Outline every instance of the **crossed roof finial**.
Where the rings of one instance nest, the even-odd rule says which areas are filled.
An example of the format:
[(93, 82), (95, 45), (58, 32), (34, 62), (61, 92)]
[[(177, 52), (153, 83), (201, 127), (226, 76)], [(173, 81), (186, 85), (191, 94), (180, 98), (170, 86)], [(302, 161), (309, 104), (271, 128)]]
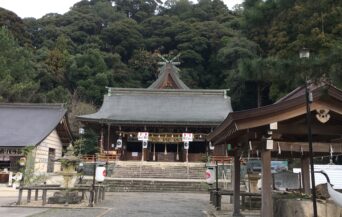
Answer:
[(164, 65), (168, 63), (171, 63), (173, 65), (180, 65), (180, 62), (179, 61), (175, 62), (175, 60), (179, 58), (180, 54), (180, 53), (178, 54), (172, 58), (171, 59), (167, 59), (167, 58), (159, 54), (158, 55), (163, 61), (157, 63), (160, 65)]

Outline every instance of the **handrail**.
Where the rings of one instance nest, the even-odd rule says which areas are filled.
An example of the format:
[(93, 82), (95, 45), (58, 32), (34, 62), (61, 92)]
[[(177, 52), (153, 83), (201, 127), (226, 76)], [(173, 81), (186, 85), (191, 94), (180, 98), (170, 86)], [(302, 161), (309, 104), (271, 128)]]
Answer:
[(217, 156), (212, 156), (211, 159), (211, 161), (218, 161), (219, 163), (230, 162), (232, 161), (232, 157), (228, 156), (219, 156), (215, 155)]
[[(101, 154), (97, 156), (96, 159), (99, 160), (109, 161), (113, 161), (118, 160), (116, 159), (120, 157), (120, 154)], [(85, 155), (81, 157), (82, 160), (86, 162), (93, 162), (95, 159), (95, 155)]]

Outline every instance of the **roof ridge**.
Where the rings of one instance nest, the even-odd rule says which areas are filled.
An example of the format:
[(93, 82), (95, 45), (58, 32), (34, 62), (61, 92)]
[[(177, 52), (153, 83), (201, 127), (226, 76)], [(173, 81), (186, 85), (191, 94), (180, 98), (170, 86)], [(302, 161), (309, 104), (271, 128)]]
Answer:
[(63, 103), (0, 103), (0, 107), (9, 107), (26, 108), (61, 108), (65, 109), (65, 104)]
[(227, 95), (227, 89), (153, 89), (135, 88), (109, 88), (108, 95), (124, 93), (127, 94), (131, 93), (132, 94), (137, 94), (135, 93), (144, 94), (158, 94), (162, 93), (167, 94), (178, 94), (182, 93), (183, 94), (210, 94), (215, 95), (213, 94), (223, 95)]
[(180, 78), (178, 73), (177, 70), (180, 70), (171, 62), (166, 62), (159, 70), (160, 72), (157, 79), (147, 88), (150, 89), (166, 89), (166, 88), (162, 86), (164, 85), (168, 78), (168, 74), (169, 75), (176, 86), (177, 87), (173, 89), (190, 89)]

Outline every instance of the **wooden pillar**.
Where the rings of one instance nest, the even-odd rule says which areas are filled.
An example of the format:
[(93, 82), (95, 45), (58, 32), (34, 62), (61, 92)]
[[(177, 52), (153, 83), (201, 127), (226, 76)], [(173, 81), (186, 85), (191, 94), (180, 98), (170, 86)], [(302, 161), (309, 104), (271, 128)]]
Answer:
[(262, 166), (262, 201), (261, 216), (264, 217), (272, 217), (273, 215), (272, 195), (271, 186), (272, 179), (271, 170), (271, 151), (269, 150), (262, 150), (261, 154)]
[(107, 133), (107, 145), (106, 149), (107, 147), (107, 153), (106, 151), (107, 155), (109, 153), (110, 143), (110, 130), (111, 126), (108, 122)]
[(234, 151), (234, 166), (233, 187), (234, 185), (233, 192), (233, 203), (234, 205), (233, 216), (236, 217), (242, 216), (240, 212), (240, 152), (238, 148), (237, 147)]
[(310, 188), (310, 172), (309, 168), (310, 164), (310, 161), (308, 156), (305, 156), (301, 158), (301, 166), (302, 180), (304, 193), (309, 194), (311, 193)]
[(141, 144), (141, 149), (142, 147), (141, 152), (141, 160), (143, 163), (144, 159), (144, 154), (143, 141)]
[(99, 147), (100, 145), (99, 150), (102, 155), (103, 151), (104, 139), (104, 130), (102, 125), (101, 127), (100, 136), (100, 138)]

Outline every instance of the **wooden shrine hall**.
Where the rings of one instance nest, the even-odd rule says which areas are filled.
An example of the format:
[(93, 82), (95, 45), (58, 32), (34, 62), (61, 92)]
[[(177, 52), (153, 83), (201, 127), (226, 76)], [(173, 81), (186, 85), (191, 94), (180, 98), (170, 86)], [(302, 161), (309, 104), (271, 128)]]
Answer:
[[(182, 162), (187, 161), (195, 162), (204, 160), (208, 155), (210, 151), (209, 145), (206, 138), (209, 133), (227, 117), (228, 113), (232, 111), (230, 99), (227, 95), (227, 90), (215, 90), (191, 89), (179, 78), (179, 70), (175, 65), (178, 63), (162, 58), (166, 61), (159, 64), (162, 64), (159, 74), (158, 79), (147, 88), (108, 88), (108, 93), (104, 97), (103, 104), (97, 113), (77, 117), (85, 126), (96, 130), (99, 134), (99, 141), (100, 153), (108, 155), (118, 153), (121, 160), (167, 161), (171, 162), (176, 161)], [(191, 142), (184, 147), (183, 133), (189, 133), (192, 137)], [(138, 140), (139, 133), (148, 133), (148, 137), (145, 142)]]
[[(223, 123), (210, 133), (207, 139), (215, 145), (215, 152), (219, 152), (223, 153), (227, 144), (231, 144), (233, 148), (229, 151), (234, 157), (234, 196), (234, 212), (233, 216), (241, 216), (240, 211), (240, 156), (261, 157), (262, 167), (262, 190), (261, 188), (262, 201), (261, 216), (265, 217), (269, 217), (273, 216), (272, 194), (271, 158), (286, 159), (297, 158), (301, 160), (303, 191), (310, 195), (310, 187), (308, 131), (308, 127), (306, 119), (307, 112), (306, 101), (306, 88), (303, 86), (298, 88), (273, 104), (258, 108), (230, 113)], [(312, 93), (312, 101), (309, 105), (311, 118), (313, 157), (326, 156), (342, 153), (342, 91), (331, 85), (324, 82), (318, 85), (313, 83), (308, 86), (308, 90)]]

